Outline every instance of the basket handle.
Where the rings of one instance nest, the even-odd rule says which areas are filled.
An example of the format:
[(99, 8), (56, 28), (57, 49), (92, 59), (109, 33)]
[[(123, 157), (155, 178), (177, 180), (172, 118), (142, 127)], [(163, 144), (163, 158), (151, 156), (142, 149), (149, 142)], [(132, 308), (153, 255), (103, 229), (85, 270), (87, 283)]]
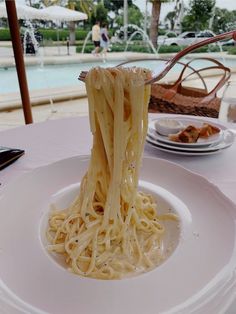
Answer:
[[(202, 82), (204, 86), (205, 91), (207, 92), (207, 87), (205, 82), (204, 79), (199, 72), (200, 69), (195, 69), (189, 65), (194, 61), (197, 60), (201, 60), (204, 58), (195, 58), (197, 59), (193, 59), (186, 63), (185, 63), (183, 68), (177, 80), (173, 85), (172, 87), (174, 90), (176, 86), (176, 93), (179, 86), (185, 79), (193, 74), (197, 74)], [(187, 77), (183, 78), (184, 73), (187, 68), (192, 70), (192, 72)], [(206, 58), (203, 60), (207, 59), (211, 59), (209, 58)]]
[[(192, 63), (197, 60), (206, 60), (216, 64), (220, 69), (224, 69), (226, 68), (223, 64), (216, 60), (208, 57), (204, 58), (196, 58), (192, 59), (188, 62), (186, 63), (181, 72), (179, 77), (176, 82), (176, 84), (182, 80), (184, 73), (186, 69), (186, 68), (190, 68), (190, 65)], [(198, 73), (199, 73), (201, 69), (195, 69), (192, 66), (191, 69), (194, 69), (194, 71), (193, 72), (197, 74)], [(199, 77), (201, 77), (201, 80), (204, 81), (204, 80), (200, 74)], [(203, 85), (206, 87), (206, 84)], [(206, 68), (202, 68), (203, 70)]]
[(210, 101), (214, 98), (215, 98), (218, 91), (225, 83), (230, 77), (231, 73), (230, 74), (230, 69), (222, 64), (218, 61), (210, 58), (204, 58), (204, 60), (208, 60), (211, 61), (217, 65), (213, 66), (207, 67), (201, 69), (195, 70), (183, 78), (183, 75), (187, 67), (189, 67), (189, 64), (194, 61), (200, 59), (198, 60), (203, 60), (203, 58), (198, 58), (196, 59), (190, 60), (189, 62), (185, 64), (184, 68), (183, 68), (179, 77), (173, 86), (167, 90), (163, 97), (168, 100), (170, 100), (175, 96), (178, 91), (179, 87), (182, 83), (185, 80), (194, 74), (198, 74), (200, 78), (204, 85), (205, 90), (207, 90), (205, 82), (200, 72), (213, 69), (221, 69), (224, 71), (222, 76), (218, 83), (215, 86), (206, 96), (201, 102), (205, 103)]

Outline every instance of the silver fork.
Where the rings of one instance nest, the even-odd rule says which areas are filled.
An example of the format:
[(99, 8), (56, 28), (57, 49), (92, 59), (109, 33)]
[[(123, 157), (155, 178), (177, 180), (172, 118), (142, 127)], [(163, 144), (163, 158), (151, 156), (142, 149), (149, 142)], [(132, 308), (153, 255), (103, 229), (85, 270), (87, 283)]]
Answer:
[[(158, 81), (163, 78), (176, 63), (184, 56), (190, 52), (208, 44), (216, 42), (225, 39), (233, 38), (236, 42), (236, 30), (218, 35), (214, 37), (203, 40), (197, 43), (191, 45), (179, 52), (172, 58), (170, 60), (163, 64), (156, 70), (152, 79), (146, 81), (146, 84), (150, 84)], [(86, 71), (81, 71), (81, 72), (78, 79), (83, 82), (85, 82), (85, 79), (88, 72)], [(130, 61), (124, 62), (116, 66), (117, 67), (122, 66), (126, 64), (134, 62), (134, 60)], [(136, 61), (140, 61), (145, 59), (141, 59), (139, 60), (135, 60)]]

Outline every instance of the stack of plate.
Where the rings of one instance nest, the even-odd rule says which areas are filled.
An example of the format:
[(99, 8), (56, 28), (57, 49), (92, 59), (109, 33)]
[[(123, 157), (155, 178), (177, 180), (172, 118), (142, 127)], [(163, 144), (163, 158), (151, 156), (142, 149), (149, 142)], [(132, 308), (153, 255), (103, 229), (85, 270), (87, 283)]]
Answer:
[(198, 156), (213, 154), (220, 152), (225, 149), (229, 147), (233, 144), (235, 136), (231, 131), (221, 124), (206, 120), (206, 119), (185, 117), (181, 116), (180, 118), (175, 117), (171, 118), (168, 118), (168, 121), (172, 119), (176, 121), (176, 119), (186, 127), (189, 125), (192, 125), (196, 127), (201, 127), (205, 121), (210, 124), (219, 128), (220, 132), (205, 139), (201, 138), (195, 143), (187, 143), (175, 142), (169, 139), (168, 136), (165, 136), (157, 132), (156, 127), (156, 123), (161, 119), (163, 119), (163, 117), (158, 118), (149, 122), (149, 127), (147, 137), (146, 139), (147, 143), (160, 150), (163, 151), (175, 154), (183, 155)]

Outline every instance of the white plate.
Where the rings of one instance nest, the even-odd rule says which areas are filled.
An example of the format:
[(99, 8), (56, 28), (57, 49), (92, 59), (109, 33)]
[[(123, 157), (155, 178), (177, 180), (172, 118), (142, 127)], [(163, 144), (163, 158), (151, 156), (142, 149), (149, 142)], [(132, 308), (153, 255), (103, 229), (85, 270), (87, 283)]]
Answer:
[(181, 222), (181, 233), (175, 251), (163, 264), (152, 271), (136, 277), (122, 280), (105, 281), (85, 278), (70, 273), (49, 256), (44, 246), (42, 234), (45, 227), (45, 217), (48, 213), (49, 202), (59, 194), (59, 204), (68, 203), (75, 191), (72, 185), (80, 181), (88, 165), (88, 157), (74, 157), (40, 168), (23, 176), (2, 190), (0, 200), (0, 288), (0, 313), (12, 313), (89, 314), (134, 314), (176, 313), (186, 314), (193, 313), (210, 314), (223, 312), (230, 304), (235, 293), (235, 278), (236, 256), (235, 244), (236, 236), (236, 206), (214, 186), (203, 178), (167, 161), (153, 158), (144, 158), (141, 173), (142, 180), (152, 184), (148, 189), (161, 196), (161, 204), (169, 204), (178, 212)]
[[(182, 221), (182, 226), (185, 219), (185, 217), (188, 210), (184, 204), (173, 195), (172, 195), (167, 191), (148, 182), (140, 180), (139, 183), (139, 189), (149, 194), (150, 193), (158, 199), (158, 213), (163, 214), (170, 213), (171, 208), (171, 212), (176, 214), (179, 216), (183, 216)], [(180, 236), (180, 225), (178, 221), (163, 221), (164, 228), (168, 231), (164, 234), (162, 245), (163, 251), (163, 255), (168, 258), (176, 248), (179, 242)], [(56, 193), (52, 195), (49, 201), (50, 204), (54, 204), (56, 208), (63, 209), (69, 206), (73, 201), (78, 193), (80, 187), (80, 183), (69, 185), (69, 186), (60, 190)], [(49, 244), (46, 238), (45, 231), (48, 225), (48, 214), (51, 210), (50, 206), (46, 206), (45, 210), (45, 214), (42, 219), (40, 228), (41, 232), (41, 239), (44, 249)], [(48, 256), (56, 262), (57, 266), (59, 265), (63, 267), (63, 268), (67, 268), (64, 258), (60, 255), (53, 253), (55, 254), (48, 254)]]
[[(221, 141), (223, 130), (224, 130), (228, 129), (226, 127), (218, 123), (212, 123), (210, 120), (209, 123), (211, 124), (221, 129), (222, 130), (218, 133), (205, 139), (201, 138), (200, 137), (196, 143), (181, 143), (172, 141), (166, 136), (159, 134), (156, 130), (155, 126), (155, 122), (159, 119), (163, 119), (163, 117), (161, 117), (150, 121), (149, 124), (149, 129), (150, 129), (156, 133), (156, 137), (155, 138), (157, 141), (178, 147), (202, 147), (211, 145), (219, 143)], [(196, 118), (183, 118), (174, 117), (172, 118), (167, 118), (170, 119), (176, 120), (180, 121), (186, 128), (189, 125), (193, 125), (197, 127), (201, 127), (202, 126), (204, 122), (208, 122), (206, 119)]]
[(233, 143), (235, 139), (235, 135), (229, 130), (224, 130), (222, 136), (221, 141), (217, 144), (200, 147), (182, 147), (170, 145), (157, 141), (153, 130), (149, 130), (146, 140), (150, 144), (161, 150), (170, 152), (175, 153), (185, 154), (198, 155), (213, 153), (217, 153), (231, 146)]
[(156, 141), (149, 137), (147, 137), (146, 140), (147, 143), (153, 147), (157, 149), (168, 153), (180, 155), (191, 156), (203, 156), (217, 154), (223, 151), (232, 145), (232, 143), (230, 143), (219, 148), (215, 150), (202, 152), (198, 152), (185, 150), (177, 150), (174, 148), (167, 148), (160, 145), (156, 143)]

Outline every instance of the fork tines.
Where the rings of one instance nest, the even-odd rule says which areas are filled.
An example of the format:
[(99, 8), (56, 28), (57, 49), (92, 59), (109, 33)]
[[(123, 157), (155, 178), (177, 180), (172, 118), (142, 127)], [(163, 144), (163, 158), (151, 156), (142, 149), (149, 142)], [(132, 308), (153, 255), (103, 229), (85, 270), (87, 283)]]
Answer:
[(88, 72), (86, 71), (81, 71), (81, 72), (78, 78), (80, 81), (85, 82), (85, 79)]

